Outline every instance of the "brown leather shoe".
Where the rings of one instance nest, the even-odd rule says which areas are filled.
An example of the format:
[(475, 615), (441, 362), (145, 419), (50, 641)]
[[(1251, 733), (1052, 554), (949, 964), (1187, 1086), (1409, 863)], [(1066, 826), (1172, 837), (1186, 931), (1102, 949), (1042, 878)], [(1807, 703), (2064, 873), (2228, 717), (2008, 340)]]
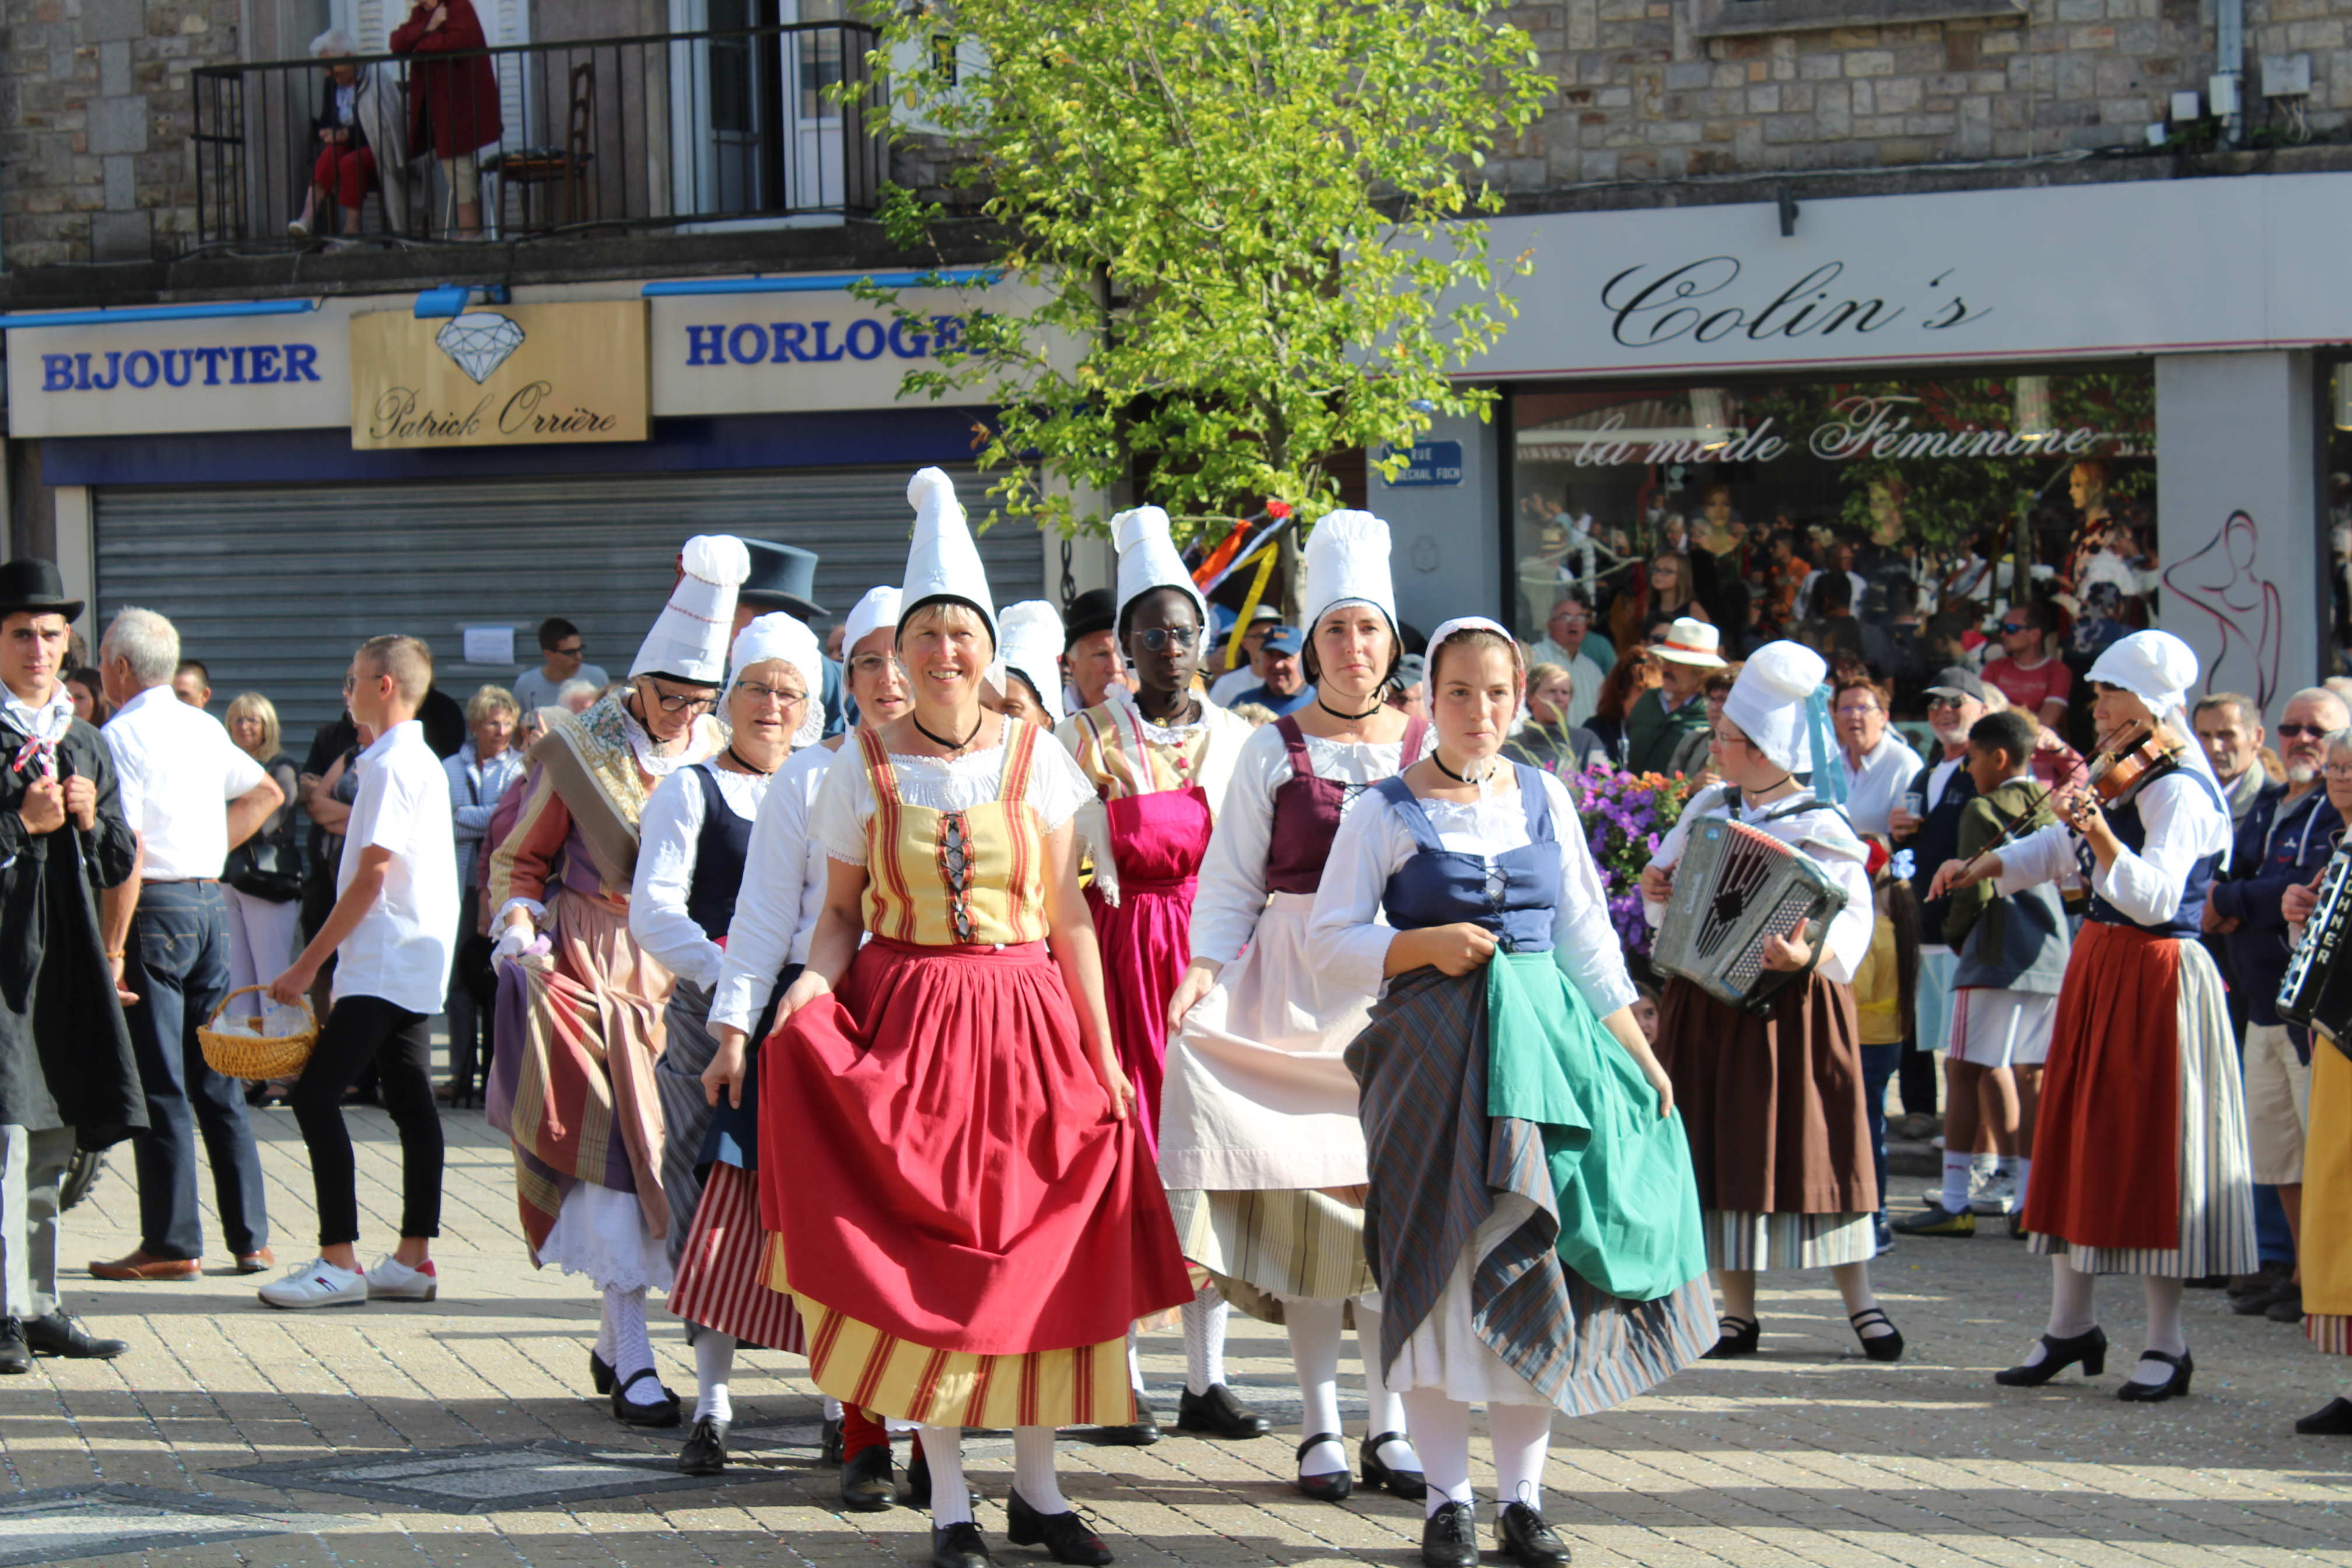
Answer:
[(116, 1260), (94, 1260), (89, 1264), (89, 1274), (100, 1279), (120, 1281), (152, 1281), (193, 1279), (201, 1275), (201, 1259), (166, 1259), (152, 1258), (142, 1249)]
[(266, 1271), (275, 1267), (276, 1263), (274, 1253), (270, 1248), (265, 1247), (255, 1252), (236, 1255), (236, 1272), (240, 1275), (252, 1275)]

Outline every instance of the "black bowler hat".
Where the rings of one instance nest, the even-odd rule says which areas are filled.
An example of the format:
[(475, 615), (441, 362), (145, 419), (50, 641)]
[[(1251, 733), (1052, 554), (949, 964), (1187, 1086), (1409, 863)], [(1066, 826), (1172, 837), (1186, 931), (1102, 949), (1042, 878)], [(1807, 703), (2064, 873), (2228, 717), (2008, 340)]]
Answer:
[(56, 613), (69, 622), (79, 616), (85, 607), (83, 601), (66, 598), (59, 571), (52, 562), (26, 556), (0, 563), (0, 615), (26, 612)]
[(1083, 637), (1114, 629), (1117, 606), (1112, 590), (1098, 587), (1080, 594), (1071, 603), (1064, 618), (1065, 651)]
[(830, 614), (813, 600), (814, 574), (818, 559), (815, 553), (793, 546), (744, 537), (751, 562), (750, 575), (738, 590), (738, 603), (765, 611), (782, 610), (806, 620)]

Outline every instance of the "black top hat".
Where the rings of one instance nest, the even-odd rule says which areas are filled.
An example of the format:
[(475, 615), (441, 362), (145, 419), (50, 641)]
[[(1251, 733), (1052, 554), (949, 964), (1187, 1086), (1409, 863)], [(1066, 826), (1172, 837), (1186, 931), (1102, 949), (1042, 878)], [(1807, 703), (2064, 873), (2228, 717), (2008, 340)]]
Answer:
[(782, 610), (805, 619), (830, 614), (812, 599), (817, 555), (804, 549), (755, 539), (743, 538), (751, 561), (750, 575), (738, 590), (738, 603), (764, 610)]
[(1071, 603), (1064, 618), (1065, 650), (1083, 637), (1114, 629), (1117, 606), (1113, 592), (1107, 588), (1097, 588), (1079, 594)]
[(79, 616), (85, 607), (83, 601), (66, 598), (59, 571), (52, 562), (26, 556), (0, 563), (0, 615), (29, 611), (58, 614), (69, 622)]

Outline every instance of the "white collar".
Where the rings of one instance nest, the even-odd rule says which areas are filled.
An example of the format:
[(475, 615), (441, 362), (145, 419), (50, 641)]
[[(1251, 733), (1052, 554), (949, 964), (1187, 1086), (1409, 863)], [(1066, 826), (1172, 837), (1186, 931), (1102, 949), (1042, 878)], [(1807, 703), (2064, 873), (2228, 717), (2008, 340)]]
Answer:
[(639, 770), (649, 777), (662, 778), (696, 761), (694, 726), (701, 721), (699, 715), (691, 722), (677, 753), (665, 756), (656, 753), (655, 742), (646, 730), (628, 710), (625, 700), (618, 707), (624, 731)]
[(379, 759), (395, 746), (407, 743), (411, 739), (422, 739), (421, 721), (413, 719), (392, 725), (361, 753), (359, 761), (364, 763)]
[(161, 683), (145, 689), (125, 702), (116, 711), (116, 717), (121, 717), (153, 705), (158, 700), (179, 702), (179, 698), (168, 683)]

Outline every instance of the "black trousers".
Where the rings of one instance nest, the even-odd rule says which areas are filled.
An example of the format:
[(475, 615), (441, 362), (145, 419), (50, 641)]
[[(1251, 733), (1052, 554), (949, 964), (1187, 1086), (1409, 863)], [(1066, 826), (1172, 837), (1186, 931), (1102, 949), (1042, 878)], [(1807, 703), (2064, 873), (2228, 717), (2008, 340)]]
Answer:
[(290, 1091), (290, 1103), (311, 1159), (322, 1246), (355, 1242), (360, 1235), (354, 1157), (341, 1107), (342, 1095), (371, 1064), (377, 1069), (383, 1102), (400, 1133), (403, 1153), (403, 1237), (438, 1236), (445, 1158), (444, 1138), (432, 1085), (428, 1016), (406, 1010), (379, 997), (347, 996), (333, 1004), (309, 1063)]

